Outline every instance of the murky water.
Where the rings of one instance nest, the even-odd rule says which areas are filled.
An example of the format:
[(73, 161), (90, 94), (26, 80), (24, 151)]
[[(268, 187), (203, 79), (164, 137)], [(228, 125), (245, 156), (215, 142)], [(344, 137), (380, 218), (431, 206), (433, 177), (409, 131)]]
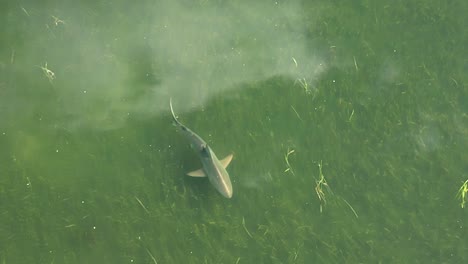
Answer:
[[(467, 208), (461, 208), (462, 198), (455, 195), (467, 178), (467, 119), (466, 31), (463, 18), (468, 8), (462, 0), (448, 3), (431, 2), (347, 3), (284, 1), (187, 2), (161, 1), (100, 1), (95, 3), (10, 1), (0, 7), (0, 253), (1, 263), (416, 263), (463, 263), (468, 257), (466, 234)], [(180, 120), (206, 140), (220, 158), (234, 152), (234, 159), (229, 167), (234, 193), (232, 200), (221, 197), (205, 178), (190, 178), (184, 174), (201, 166), (197, 156), (171, 123), (169, 97), (173, 102)]]

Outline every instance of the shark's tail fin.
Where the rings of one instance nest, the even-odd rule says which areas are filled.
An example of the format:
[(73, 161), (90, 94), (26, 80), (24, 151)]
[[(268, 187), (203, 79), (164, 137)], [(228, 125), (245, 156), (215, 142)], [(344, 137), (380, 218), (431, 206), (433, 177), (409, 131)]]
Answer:
[(171, 97), (169, 102), (171, 113), (173, 118), (173, 122), (172, 122), (174, 126), (176, 126), (180, 125), (180, 122), (178, 121), (176, 116), (173, 110), (172, 103), (172, 99)]

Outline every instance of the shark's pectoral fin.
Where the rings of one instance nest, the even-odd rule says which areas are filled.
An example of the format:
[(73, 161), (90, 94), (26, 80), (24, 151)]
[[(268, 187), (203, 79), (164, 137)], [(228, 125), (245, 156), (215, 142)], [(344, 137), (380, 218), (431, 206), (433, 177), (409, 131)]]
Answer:
[(231, 155), (226, 156), (224, 159), (220, 160), (220, 162), (224, 168), (225, 168), (229, 165), (232, 160), (233, 156), (233, 154), (229, 154)]
[(192, 171), (186, 174), (189, 176), (194, 177), (206, 177), (206, 175), (203, 170), (204, 169), (200, 169), (198, 170)]

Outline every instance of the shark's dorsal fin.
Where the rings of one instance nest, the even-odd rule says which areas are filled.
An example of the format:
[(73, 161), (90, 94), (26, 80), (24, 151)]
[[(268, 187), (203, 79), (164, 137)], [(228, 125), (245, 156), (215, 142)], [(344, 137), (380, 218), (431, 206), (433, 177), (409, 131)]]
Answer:
[(200, 153), (202, 157), (206, 158), (210, 158), (211, 156), (211, 154), (207, 145), (203, 145), (201, 150)]
[(203, 170), (204, 169), (200, 169), (198, 170), (192, 171), (186, 174), (189, 176), (194, 177), (206, 177), (206, 175)]
[(233, 154), (229, 154), (231, 155), (226, 156), (224, 159), (220, 160), (220, 162), (225, 169), (230, 163), (233, 157)]

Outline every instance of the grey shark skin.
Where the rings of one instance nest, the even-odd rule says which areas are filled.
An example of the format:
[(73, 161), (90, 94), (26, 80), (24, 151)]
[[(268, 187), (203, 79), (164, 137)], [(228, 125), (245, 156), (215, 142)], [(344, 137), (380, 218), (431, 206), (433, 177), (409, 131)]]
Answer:
[(192, 146), (196, 151), (200, 158), (203, 166), (202, 169), (187, 173), (187, 175), (194, 177), (207, 177), (213, 186), (226, 198), (231, 198), (233, 194), (232, 186), (229, 175), (226, 169), (232, 159), (233, 155), (231, 154), (222, 160), (218, 159), (213, 151), (202, 138), (188, 128), (180, 122), (179, 122), (174, 113), (171, 99), (170, 101), (170, 110), (175, 123), (180, 128), (182, 133), (188, 138)]

